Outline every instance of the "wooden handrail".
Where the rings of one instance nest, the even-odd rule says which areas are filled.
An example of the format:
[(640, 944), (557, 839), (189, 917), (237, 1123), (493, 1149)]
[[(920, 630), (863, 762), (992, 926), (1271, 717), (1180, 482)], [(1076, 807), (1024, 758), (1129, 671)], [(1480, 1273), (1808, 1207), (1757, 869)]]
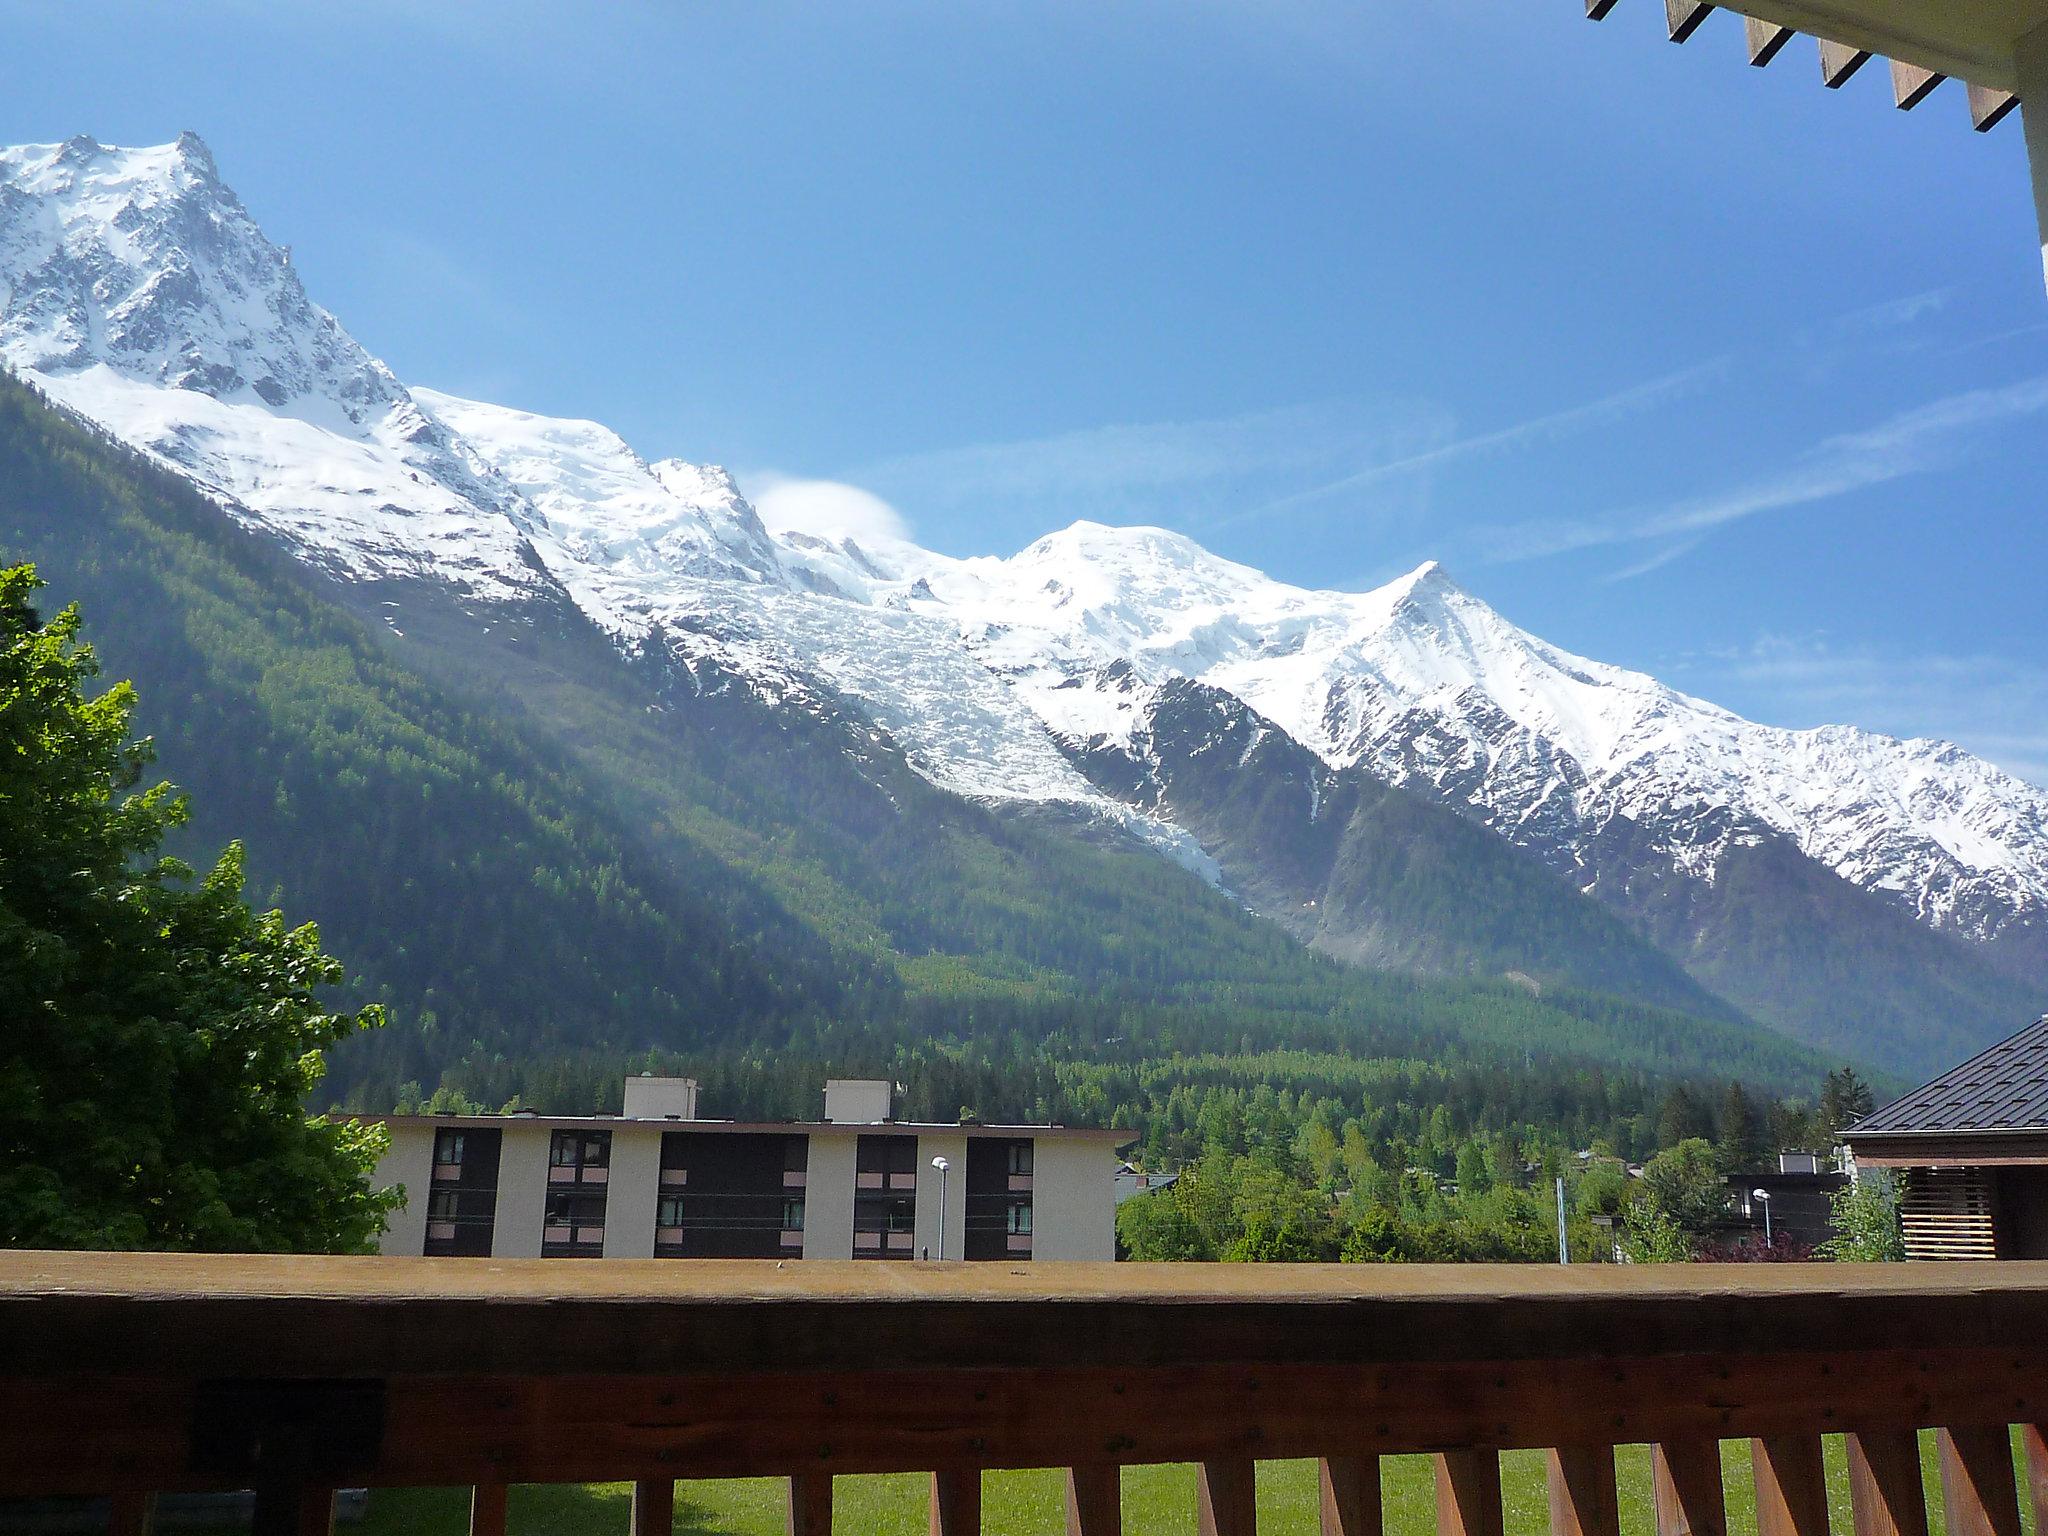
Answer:
[(1926, 1536), (1912, 1431), (1940, 1428), (1950, 1536), (2019, 1536), (2008, 1425), (2040, 1454), (2048, 1411), (2048, 1266), (1245, 1266), (266, 1258), (0, 1253), (0, 1396), (13, 1410), (0, 1445), (0, 1496), (114, 1494), (124, 1530), (147, 1526), (150, 1493), (254, 1486), (265, 1529), (304, 1531), (337, 1486), (473, 1485), (473, 1528), (503, 1531), (507, 1483), (633, 1481), (636, 1529), (665, 1530), (676, 1479), (752, 1475), (789, 1477), (795, 1536), (829, 1536), (833, 1475), (930, 1472), (936, 1536), (976, 1536), (983, 1469), (1068, 1467), (1070, 1536), (1117, 1536), (1116, 1469), (1139, 1463), (1195, 1462), (1205, 1534), (1255, 1536), (1251, 1470), (1258, 1459), (1319, 1458), (1329, 1536), (1379, 1536), (1379, 1454), (1435, 1452), (1445, 1536), (1500, 1536), (1499, 1450), (1548, 1449), (1554, 1536), (1615, 1536), (1614, 1445), (1652, 1445), (1660, 1536), (1720, 1536), (1725, 1528), (1718, 1441), (1752, 1439), (1761, 1536), (1827, 1536), (1819, 1437), (1848, 1432), (1858, 1536)]

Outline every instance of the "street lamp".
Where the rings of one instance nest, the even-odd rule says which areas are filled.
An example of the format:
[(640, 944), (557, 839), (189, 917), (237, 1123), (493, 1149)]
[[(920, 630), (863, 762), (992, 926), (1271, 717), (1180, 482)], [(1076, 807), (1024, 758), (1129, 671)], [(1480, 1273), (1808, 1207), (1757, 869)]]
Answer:
[(1766, 1248), (1772, 1247), (1773, 1243), (1770, 1202), (1771, 1196), (1767, 1190), (1759, 1187), (1752, 1190), (1752, 1198), (1762, 1204), (1765, 1223)]
[(943, 1261), (945, 1257), (945, 1237), (947, 1206), (947, 1177), (950, 1166), (949, 1160), (941, 1154), (932, 1158), (932, 1165), (939, 1173), (939, 1220), (938, 1224), (939, 1258)]

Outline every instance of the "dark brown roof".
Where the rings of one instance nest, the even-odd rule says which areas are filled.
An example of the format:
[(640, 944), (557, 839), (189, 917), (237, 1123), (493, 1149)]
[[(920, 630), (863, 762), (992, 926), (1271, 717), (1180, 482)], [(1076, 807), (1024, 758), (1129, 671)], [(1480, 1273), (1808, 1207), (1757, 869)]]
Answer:
[(2048, 1133), (2048, 1015), (1861, 1120), (1844, 1135), (1853, 1144), (1862, 1138), (1898, 1135), (2034, 1131)]

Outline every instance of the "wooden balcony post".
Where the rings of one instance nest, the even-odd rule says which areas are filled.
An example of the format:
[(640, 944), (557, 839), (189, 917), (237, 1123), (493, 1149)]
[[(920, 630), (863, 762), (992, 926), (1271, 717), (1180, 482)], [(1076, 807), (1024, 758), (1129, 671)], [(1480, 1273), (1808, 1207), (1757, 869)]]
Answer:
[(1476, 1447), (1438, 1453), (1434, 1456), (1438, 1536), (1504, 1536), (1498, 1452)]
[(469, 1527), (471, 1536), (505, 1536), (507, 1520), (507, 1485), (500, 1483), (473, 1485)]
[(250, 1527), (252, 1536), (331, 1536), (333, 1527), (334, 1488), (287, 1483), (256, 1487)]
[(982, 1516), (982, 1475), (979, 1469), (964, 1471), (946, 1471), (932, 1473), (930, 1505), (929, 1536), (979, 1536)]
[(1917, 1431), (1907, 1430), (1855, 1433), (1845, 1436), (1855, 1536), (1929, 1536)]
[(1726, 1536), (1725, 1492), (1719, 1442), (1715, 1440), (1689, 1440), (1658, 1443), (1652, 1446), (1654, 1497), (1658, 1536)]
[(1381, 1470), (1378, 1455), (1325, 1458), (1319, 1464), (1321, 1536), (1383, 1536), (1383, 1518)]
[(629, 1536), (668, 1536), (674, 1527), (674, 1479), (635, 1481), (633, 1488)]
[(1614, 1453), (1611, 1446), (1554, 1447), (1546, 1454), (1551, 1536), (1620, 1536)]
[(2007, 1425), (1944, 1428), (1937, 1432), (1948, 1536), (2021, 1536), (2016, 1483)]
[(108, 1528), (109, 1536), (149, 1536), (154, 1522), (156, 1495), (152, 1493), (130, 1493), (113, 1494), (110, 1503)]
[(2020, 1427), (2025, 1457), (2025, 1473), (2035, 1518), (2037, 1536), (2048, 1532), (2048, 1436), (2040, 1424), (2028, 1424)]
[(1249, 1457), (1204, 1461), (1198, 1466), (1198, 1536), (1256, 1536), (1256, 1496), (1255, 1463)]
[(1820, 1439), (1817, 1434), (1763, 1437), (1751, 1442), (1758, 1536), (1829, 1536), (1827, 1497)]
[(1066, 1536), (1121, 1536), (1122, 1523), (1120, 1470), (1115, 1464), (1086, 1464), (1067, 1468), (1065, 1483)]
[(832, 1536), (834, 1478), (828, 1473), (806, 1473), (791, 1476), (787, 1481), (787, 1536)]

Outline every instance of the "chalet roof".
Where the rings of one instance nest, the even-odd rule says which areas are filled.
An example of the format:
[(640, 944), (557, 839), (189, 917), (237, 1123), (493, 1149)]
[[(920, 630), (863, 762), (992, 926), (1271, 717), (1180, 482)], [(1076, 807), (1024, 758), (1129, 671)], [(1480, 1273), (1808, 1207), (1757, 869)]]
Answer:
[(1863, 1138), (1898, 1135), (2036, 1131), (2048, 1134), (2048, 1015), (1861, 1120), (1844, 1135), (1852, 1145)]

